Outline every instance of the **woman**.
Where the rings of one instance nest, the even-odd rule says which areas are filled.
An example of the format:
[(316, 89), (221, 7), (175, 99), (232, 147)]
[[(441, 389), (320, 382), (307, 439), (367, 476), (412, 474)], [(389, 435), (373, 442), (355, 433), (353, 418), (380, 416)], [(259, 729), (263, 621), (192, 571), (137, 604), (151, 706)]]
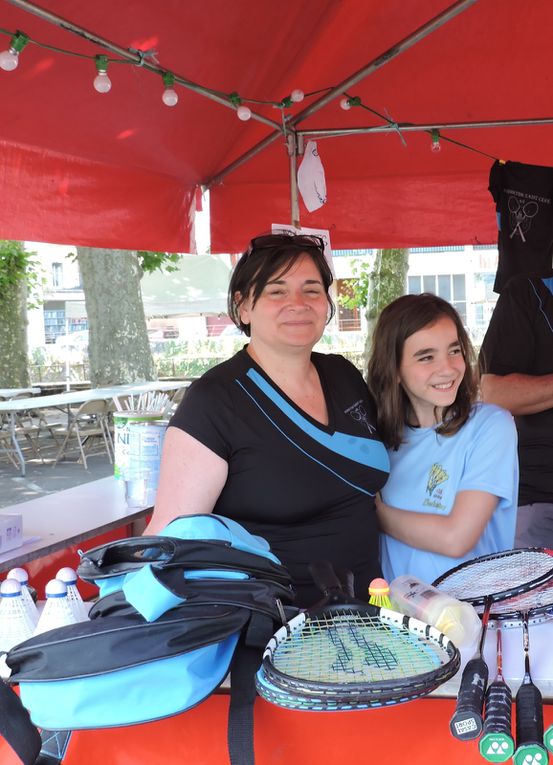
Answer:
[(381, 560), (385, 578), (391, 580), (402, 574), (410, 574), (432, 583), (440, 574), (465, 560), (513, 547), (518, 484), (517, 439), (513, 417), (506, 411), (496, 406), (476, 402), (477, 386), (474, 370), (474, 353), (459, 316), (449, 303), (432, 294), (401, 296), (382, 311), (376, 326), (368, 372), (368, 383), (378, 405), (377, 425), (390, 455), (390, 477), (377, 502), (378, 516), (384, 533), (381, 539)]
[(208, 371), (190, 387), (170, 423), (165, 439), (155, 511), (146, 533), (156, 533), (176, 515), (213, 512), (237, 520), (251, 532), (265, 537), (276, 555), (290, 570), (296, 589), (298, 606), (312, 605), (320, 596), (308, 572), (309, 562), (323, 558), (354, 573), (356, 594), (366, 599), (369, 580), (379, 575), (378, 530), (373, 498), (388, 476), (388, 456), (376, 433), (374, 407), (360, 373), (342, 356), (311, 353), (334, 309), (328, 293), (333, 277), (325, 258), (323, 240), (312, 236), (273, 234), (255, 238), (236, 266), (229, 286), (229, 316), (251, 341), (229, 360)]

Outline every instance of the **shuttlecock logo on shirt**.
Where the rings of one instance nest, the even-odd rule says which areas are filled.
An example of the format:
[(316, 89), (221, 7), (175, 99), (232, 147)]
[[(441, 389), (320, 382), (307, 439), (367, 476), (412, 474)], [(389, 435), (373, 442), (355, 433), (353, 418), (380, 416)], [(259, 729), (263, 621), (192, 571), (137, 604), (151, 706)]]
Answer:
[(308, 141), (305, 150), (303, 159), (297, 173), (298, 188), (308, 212), (316, 211), (327, 202), (325, 172), (317, 150), (317, 143), (314, 141)]
[(449, 476), (445, 469), (440, 465), (434, 462), (429, 472), (426, 490), (429, 495), (431, 495), (435, 492), (436, 488), (448, 480)]

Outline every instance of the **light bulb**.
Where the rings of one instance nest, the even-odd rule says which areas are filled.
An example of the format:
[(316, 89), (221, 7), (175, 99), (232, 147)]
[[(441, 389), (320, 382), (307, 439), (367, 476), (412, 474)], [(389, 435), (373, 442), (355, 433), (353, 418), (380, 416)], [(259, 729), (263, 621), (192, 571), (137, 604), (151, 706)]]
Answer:
[(343, 97), (340, 101), (340, 108), (346, 111), (351, 109), (351, 105), (350, 101), (348, 97)]
[(19, 57), (18, 52), (11, 48), (8, 50), (6, 50), (0, 53), (0, 68), (6, 71), (12, 71), (16, 69), (18, 65), (19, 61)]
[(162, 94), (162, 100), (164, 104), (170, 107), (175, 106), (178, 101), (178, 95), (173, 87), (175, 79), (174, 75), (170, 72), (164, 72), (162, 75), (163, 82), (165, 87), (165, 89)]
[(237, 109), (237, 115), (240, 120), (245, 121), (249, 120), (252, 115), (250, 108), (241, 104)]
[(434, 129), (431, 132), (432, 141), (431, 146), (431, 150), (433, 153), (437, 153), (441, 151), (440, 139), (440, 135), (438, 130)]
[(110, 91), (112, 86), (111, 80), (105, 71), (99, 71), (97, 76), (93, 79), (93, 86), (96, 91), (100, 93), (106, 93)]
[(303, 101), (304, 97), (304, 93), (302, 90), (298, 89), (294, 89), (291, 93), (291, 98), (292, 102), (297, 103)]
[(11, 40), (9, 49), (0, 53), (0, 68), (6, 71), (12, 71), (17, 68), (19, 61), (19, 54), (23, 49), (29, 40), (28, 36), (24, 33), (18, 31), (12, 38)]
[(162, 100), (165, 105), (170, 107), (175, 106), (178, 102), (178, 95), (176, 91), (172, 88), (166, 88), (163, 92), (162, 96)]

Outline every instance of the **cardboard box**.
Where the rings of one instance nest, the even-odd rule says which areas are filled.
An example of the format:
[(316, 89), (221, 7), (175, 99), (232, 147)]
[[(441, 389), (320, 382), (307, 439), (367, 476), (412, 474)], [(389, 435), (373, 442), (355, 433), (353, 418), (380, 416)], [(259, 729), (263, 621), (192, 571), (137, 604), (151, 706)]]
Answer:
[(12, 514), (0, 514), (0, 554), (18, 547), (22, 545), (23, 541), (22, 526), (22, 515), (14, 513)]

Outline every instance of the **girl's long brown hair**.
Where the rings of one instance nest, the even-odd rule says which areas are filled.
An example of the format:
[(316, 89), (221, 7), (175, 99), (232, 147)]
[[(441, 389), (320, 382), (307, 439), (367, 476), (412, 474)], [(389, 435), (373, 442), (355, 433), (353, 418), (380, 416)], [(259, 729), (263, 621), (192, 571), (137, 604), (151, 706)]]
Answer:
[(467, 420), (477, 396), (478, 385), (474, 350), (457, 311), (445, 300), (429, 292), (418, 295), (405, 295), (395, 300), (383, 309), (378, 319), (372, 341), (371, 355), (369, 360), (367, 382), (377, 404), (377, 423), (380, 435), (386, 445), (397, 450), (401, 444), (405, 425), (412, 421), (414, 414), (409, 400), (398, 380), (405, 341), (414, 333), (434, 323), (442, 316), (450, 317), (455, 325), (463, 357), (466, 364), (466, 370), (455, 400), (450, 406), (444, 408), (442, 422), (436, 430), (440, 435), (451, 436), (458, 432)]

